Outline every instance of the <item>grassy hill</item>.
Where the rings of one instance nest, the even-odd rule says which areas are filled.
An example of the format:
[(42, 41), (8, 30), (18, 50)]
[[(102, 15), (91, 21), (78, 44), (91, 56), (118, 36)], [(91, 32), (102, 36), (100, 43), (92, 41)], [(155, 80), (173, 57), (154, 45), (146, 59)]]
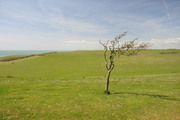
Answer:
[(92, 120), (137, 120), (176, 120), (180, 119), (180, 63), (180, 50), (149, 50), (141, 52), (139, 55), (128, 57), (122, 56), (117, 61), (111, 77), (110, 90), (113, 94), (109, 95), (103, 94), (105, 83), (105, 79), (106, 71), (104, 66), (103, 51), (79, 51), (71, 52), (53, 53), (42, 56), (35, 56), (22, 59), (4, 62), (0, 62), (0, 108), (0, 119), (25, 119), (52, 120), (50, 119), (79, 120), (83, 119)]
[[(76, 52), (70, 52), (56, 53), (48, 54), (42, 57), (38, 57), (16, 61), (9, 62), (9, 64), (3, 65), (4, 62), (0, 62), (0, 72), (1, 70), (0, 76), (3, 77), (10, 76), (28, 78), (60, 78), (69, 79), (73, 78), (92, 77), (101, 77), (105, 75), (105, 70), (103, 56), (103, 51), (78, 51)], [(113, 76), (137, 75), (160, 74), (175, 73), (179, 73), (180, 64), (180, 50), (171, 50), (171, 52), (166, 51), (154, 50), (150, 50), (148, 51), (144, 51), (140, 53), (140, 54), (136, 56), (126, 57), (123, 56), (115, 62), (117, 63), (113, 72)]]

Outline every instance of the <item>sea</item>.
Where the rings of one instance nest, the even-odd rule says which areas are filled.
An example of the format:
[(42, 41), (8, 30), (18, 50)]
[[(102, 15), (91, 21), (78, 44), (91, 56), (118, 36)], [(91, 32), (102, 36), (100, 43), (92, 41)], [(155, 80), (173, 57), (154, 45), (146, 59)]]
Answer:
[(17, 55), (24, 55), (39, 54), (43, 53), (56, 52), (64, 52), (62, 51), (56, 50), (58, 51), (52, 50), (0, 50), (0, 57), (10, 56)]

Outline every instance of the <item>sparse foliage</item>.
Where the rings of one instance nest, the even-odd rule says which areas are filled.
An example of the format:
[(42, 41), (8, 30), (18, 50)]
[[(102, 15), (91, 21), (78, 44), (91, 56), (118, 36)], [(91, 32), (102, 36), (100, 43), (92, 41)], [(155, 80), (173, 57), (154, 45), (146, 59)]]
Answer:
[(104, 56), (105, 66), (107, 71), (106, 84), (106, 88), (104, 92), (107, 94), (110, 94), (109, 89), (109, 81), (111, 73), (114, 68), (115, 64), (114, 65), (115, 59), (115, 58), (119, 58), (121, 55), (130, 56), (135, 55), (141, 50), (148, 48), (149, 44), (150, 43), (143, 43), (139, 44), (136, 42), (137, 38), (131, 41), (122, 43), (121, 45), (120, 40), (120, 39), (124, 37), (127, 33), (128, 32), (125, 32), (116, 37), (112, 40), (108, 40), (106, 43), (102, 43), (100, 40), (99, 42), (104, 48)]

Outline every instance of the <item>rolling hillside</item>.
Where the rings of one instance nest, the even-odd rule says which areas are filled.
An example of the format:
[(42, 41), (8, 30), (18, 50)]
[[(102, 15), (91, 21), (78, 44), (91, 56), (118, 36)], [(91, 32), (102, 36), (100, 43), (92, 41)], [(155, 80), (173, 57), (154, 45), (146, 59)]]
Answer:
[[(44, 56), (37, 57), (33, 57), (29, 59), (18, 60), (9, 62), (9, 64), (4, 64), (4, 62), (0, 62), (0, 77), (4, 77), (8, 76), (28, 78), (32, 77), (35, 78), (62, 78), (66, 79), (71, 78), (94, 77), (103, 76), (106, 74), (103, 57), (103, 51), (78, 51), (74, 52), (70, 52), (56, 53), (48, 54)], [(113, 72), (113, 76), (138, 75), (158, 74), (179, 73), (180, 71), (180, 50), (160, 51), (162, 50), (149, 50), (141, 52), (139, 55), (129, 57), (121, 56), (116, 62), (115, 68)]]
[(122, 56), (115, 62), (117, 63), (112, 74), (110, 81), (110, 90), (112, 94), (110, 95), (103, 94), (105, 83), (105, 78), (106, 72), (103, 59), (103, 51), (79, 51), (47, 54), (43, 56), (35, 56), (17, 60), (5, 62), (0, 62), (0, 119), (9, 120), (179, 120), (180, 118), (180, 50), (148, 50), (142, 52), (136, 56), (126, 57)]

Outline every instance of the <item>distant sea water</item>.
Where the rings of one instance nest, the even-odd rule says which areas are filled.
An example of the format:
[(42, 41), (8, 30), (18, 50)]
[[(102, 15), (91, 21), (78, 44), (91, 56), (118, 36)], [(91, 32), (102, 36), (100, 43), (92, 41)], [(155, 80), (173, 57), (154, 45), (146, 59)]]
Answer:
[(24, 55), (39, 54), (43, 53), (56, 52), (62, 52), (64, 51), (60, 51), (56, 50), (58, 51), (48, 50), (0, 50), (0, 57), (10, 56), (15, 55)]

